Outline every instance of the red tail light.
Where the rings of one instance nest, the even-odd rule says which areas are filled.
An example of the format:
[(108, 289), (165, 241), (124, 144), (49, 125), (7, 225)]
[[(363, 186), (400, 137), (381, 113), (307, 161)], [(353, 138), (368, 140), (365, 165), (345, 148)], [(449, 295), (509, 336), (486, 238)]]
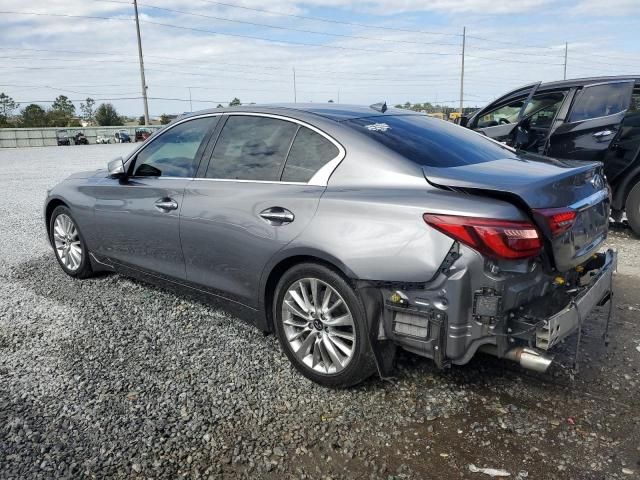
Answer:
[(540, 209), (534, 210), (534, 213), (544, 218), (544, 220), (549, 228), (550, 232), (553, 237), (556, 237), (569, 230), (573, 227), (576, 217), (576, 213), (574, 210), (566, 208), (552, 208), (548, 209)]
[(490, 257), (506, 259), (520, 259), (535, 256), (540, 252), (542, 245), (538, 232), (533, 224), (529, 222), (447, 215), (435, 214), (424, 214), (423, 219), (427, 224), (460, 242)]

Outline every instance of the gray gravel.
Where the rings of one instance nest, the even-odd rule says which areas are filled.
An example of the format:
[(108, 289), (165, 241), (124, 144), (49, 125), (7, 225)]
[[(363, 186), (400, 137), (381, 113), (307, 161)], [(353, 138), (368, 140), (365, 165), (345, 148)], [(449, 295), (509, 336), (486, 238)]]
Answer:
[[(375, 379), (346, 392), (320, 388), (299, 376), (280, 352), (276, 339), (213, 308), (116, 275), (78, 281), (66, 277), (56, 263), (44, 237), (41, 210), (45, 189), (74, 170), (102, 167), (107, 160), (128, 150), (128, 145), (0, 150), (0, 188), (5, 206), (0, 213), (0, 238), (5, 257), (0, 273), (0, 479), (45, 478), (491, 478), (468, 470), (470, 465), (508, 470), (515, 479), (639, 479), (640, 465), (640, 330), (640, 298), (637, 287), (640, 274), (640, 242), (619, 226), (609, 242), (622, 251), (611, 343), (606, 349), (600, 340), (606, 309), (591, 317), (585, 336), (584, 362), (577, 377), (558, 367), (551, 375), (533, 375), (490, 357), (480, 356), (469, 365), (439, 373), (430, 362), (408, 354), (400, 358), (397, 378), (390, 383)], [(571, 338), (561, 349), (560, 358), (567, 362), (572, 352)]]

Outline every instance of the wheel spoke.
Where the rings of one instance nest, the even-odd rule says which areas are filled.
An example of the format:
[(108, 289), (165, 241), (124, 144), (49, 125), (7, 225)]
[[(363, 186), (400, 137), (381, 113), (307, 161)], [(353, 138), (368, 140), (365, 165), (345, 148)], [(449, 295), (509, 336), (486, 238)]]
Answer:
[(328, 306), (331, 299), (332, 288), (327, 287), (325, 290), (322, 303), (322, 312), (327, 312)]
[(308, 314), (309, 310), (306, 303), (300, 296), (296, 290), (289, 290), (289, 294), (303, 311)]
[(331, 313), (333, 311), (339, 306), (343, 303), (341, 298), (338, 298), (333, 304), (332, 306), (327, 309), (327, 313)]
[(296, 340), (306, 333), (310, 333), (312, 331), (311, 330), (305, 327), (298, 332), (288, 338), (289, 341), (292, 342)]
[(340, 338), (330, 336), (326, 337), (332, 342), (332, 344), (336, 346), (342, 353), (348, 357), (351, 353), (351, 348), (344, 343)]
[(311, 367), (314, 368), (318, 365), (322, 358), (320, 350), (321, 345), (317, 338), (316, 339), (315, 343), (314, 341), (312, 356), (312, 360)]
[(318, 281), (315, 279), (311, 279), (310, 282), (311, 298), (311, 302), (314, 309), (318, 309), (317, 308), (319, 304), (318, 291)]
[(296, 307), (291, 301), (287, 300), (285, 300), (284, 304), (287, 309), (292, 313), (295, 315), (304, 319), (308, 318), (308, 315), (302, 311), (297, 308)]
[(335, 349), (333, 345), (326, 335), (323, 339), (323, 344), (332, 362), (336, 365), (336, 369), (341, 369), (338, 367), (342, 367), (342, 360), (339, 354)]
[(306, 306), (306, 311), (310, 311), (312, 310), (312, 306), (310, 301), (308, 295), (305, 284), (301, 281), (299, 283), (303, 301)]
[(329, 357), (323, 342), (320, 342), (318, 345), (323, 364), (326, 372), (328, 372), (331, 364), (331, 361)]
[(334, 330), (329, 334), (333, 337), (339, 337), (347, 340), (353, 342), (355, 336), (351, 333), (338, 330)]
[(315, 341), (317, 334), (312, 331), (304, 340), (301, 345), (295, 353), (298, 358), (302, 360), (306, 357), (311, 347)]
[(325, 324), (331, 326), (351, 326), (353, 325), (353, 321), (350, 313), (345, 314), (339, 317), (332, 318), (326, 321)]

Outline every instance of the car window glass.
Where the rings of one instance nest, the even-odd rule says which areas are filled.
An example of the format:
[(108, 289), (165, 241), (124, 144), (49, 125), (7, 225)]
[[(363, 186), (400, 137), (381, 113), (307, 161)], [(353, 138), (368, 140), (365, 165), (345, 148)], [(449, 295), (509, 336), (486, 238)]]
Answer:
[(201, 143), (208, 132), (217, 122), (219, 117), (215, 116), (196, 119), (179, 124), (160, 135), (138, 154), (135, 164), (135, 176), (194, 177), (196, 168), (196, 155)]
[(338, 148), (328, 139), (306, 127), (301, 127), (297, 133), (289, 154), (282, 177), (282, 181), (301, 182), (308, 182), (321, 167), (338, 156), (339, 152)]
[(297, 124), (276, 118), (240, 115), (231, 115), (224, 126), (217, 142), (209, 165), (206, 174), (207, 178), (276, 181), (280, 179), (281, 170), (293, 138), (298, 128)]
[(625, 110), (629, 107), (633, 86), (632, 82), (611, 83), (585, 87), (578, 95), (571, 110), (568, 122), (581, 121), (615, 114)]
[(525, 98), (521, 98), (506, 105), (501, 106), (494, 110), (486, 113), (480, 117), (477, 123), (477, 128), (483, 128), (500, 125), (501, 124), (508, 124), (516, 122), (520, 110), (524, 102)]
[(437, 119), (421, 115), (386, 115), (379, 120), (372, 118), (360, 118), (347, 121), (342, 124), (354, 128), (363, 134), (413, 162), (422, 166), (445, 167), (455, 167), (470, 164), (475, 164), (508, 158), (518, 159), (517, 155), (510, 149), (474, 131)]
[(564, 99), (564, 93), (558, 92), (534, 96), (526, 107), (524, 117), (530, 119), (530, 126), (536, 128), (550, 128), (553, 120)]

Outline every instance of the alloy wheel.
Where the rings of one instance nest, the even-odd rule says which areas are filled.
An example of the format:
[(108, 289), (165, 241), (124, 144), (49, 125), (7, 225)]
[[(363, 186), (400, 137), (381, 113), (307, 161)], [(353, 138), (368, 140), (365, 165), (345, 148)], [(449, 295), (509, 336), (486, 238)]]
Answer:
[(353, 317), (346, 303), (339, 293), (327, 283), (315, 278), (302, 278), (290, 285), (287, 290), (281, 306), (284, 334), (291, 349), (299, 360), (314, 371), (324, 374), (334, 374), (343, 370), (353, 358), (356, 345), (356, 333)]
[(67, 215), (63, 213), (56, 217), (53, 228), (53, 237), (57, 256), (66, 269), (70, 271), (75, 271), (81, 266), (83, 254), (82, 247), (77, 228), (71, 218)]

